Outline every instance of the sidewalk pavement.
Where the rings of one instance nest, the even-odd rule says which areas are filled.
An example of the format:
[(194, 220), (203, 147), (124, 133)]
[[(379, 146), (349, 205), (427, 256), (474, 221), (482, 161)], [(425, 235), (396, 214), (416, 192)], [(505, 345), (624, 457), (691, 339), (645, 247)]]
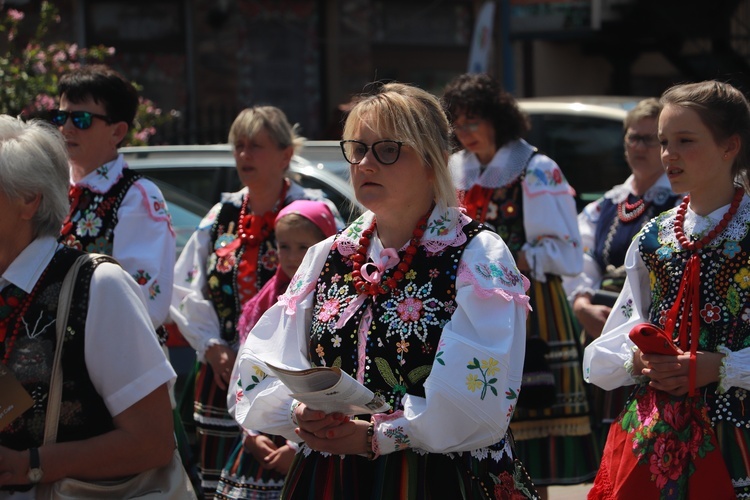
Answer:
[(587, 483), (583, 484), (570, 486), (553, 486), (549, 487), (548, 492), (549, 500), (585, 500), (586, 496), (592, 485), (591, 483)]

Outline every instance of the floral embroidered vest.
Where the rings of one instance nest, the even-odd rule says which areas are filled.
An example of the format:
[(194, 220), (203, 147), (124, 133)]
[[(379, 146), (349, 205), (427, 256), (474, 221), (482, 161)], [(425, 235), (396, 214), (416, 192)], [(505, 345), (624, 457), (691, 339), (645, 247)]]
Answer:
[[(744, 222), (740, 227), (733, 221), (723, 233), (700, 252), (701, 265), (700, 284), (700, 313), (701, 319), (699, 351), (717, 352), (720, 345), (734, 351), (750, 346), (750, 266), (750, 237)], [(674, 230), (674, 211), (662, 215), (648, 223), (639, 239), (639, 249), (649, 271), (651, 282), (652, 304), (649, 313), (649, 321), (663, 327), (668, 310), (676, 299), (684, 269), (691, 253), (678, 248), (673, 237), (670, 241), (662, 240), (666, 234), (672, 235)], [(731, 388), (724, 394), (715, 394), (717, 384), (713, 383), (699, 391), (711, 409), (711, 418), (714, 424), (723, 420), (737, 427), (750, 427), (750, 406), (743, 403), (747, 396), (747, 390), (740, 388)], [(737, 212), (735, 220), (746, 220), (750, 214), (750, 205), (746, 205)], [(733, 239), (733, 234), (742, 234), (738, 242)], [(675, 328), (676, 340), (679, 321)]]
[[(367, 299), (342, 328), (336, 328), (336, 323), (347, 306), (357, 298), (351, 277), (351, 261), (339, 253), (335, 241), (316, 284), (316, 301), (312, 315), (309, 353), (313, 365), (338, 366), (353, 377), (364, 362), (364, 385), (383, 397), (395, 411), (402, 409), (402, 398), (406, 393), (424, 397), (423, 383), (430, 373), (437, 351), (442, 330), (456, 308), (456, 279), (459, 262), (464, 250), (473, 237), (485, 228), (476, 221), (472, 221), (462, 229), (468, 239), (460, 246), (449, 246), (439, 253), (429, 253), (420, 245), (413, 260), (412, 266), (393, 293)], [(357, 359), (358, 330), (364, 314), (369, 314), (367, 305), (371, 305), (372, 321), (369, 328), (364, 359)], [(383, 280), (388, 279), (395, 267), (385, 272)], [(403, 258), (404, 250), (399, 252), (399, 258)], [(388, 362), (395, 359), (397, 363)]]
[[(4, 429), (0, 430), (0, 445), (19, 450), (42, 445), (52, 365), (56, 344), (56, 318), (59, 294), (65, 275), (81, 252), (64, 247), (56, 253), (43, 276), (31, 303), (26, 312), (11, 352), (7, 366), (34, 400), (34, 406)], [(65, 381), (62, 388), (61, 408), (57, 442), (80, 440), (103, 434), (114, 428), (111, 415), (90, 380), (84, 357), (85, 325), (88, 309), (89, 287), (91, 277), (98, 262), (94, 262), (80, 268), (73, 294), (62, 354), (62, 368)], [(0, 345), (0, 356), (5, 356), (6, 343)], [(14, 325), (17, 318), (11, 316), (10, 325)], [(13, 314), (21, 314), (17, 309)]]
[(94, 192), (87, 188), (76, 187), (72, 190), (80, 190), (78, 197), (72, 196), (69, 215), (65, 220), (58, 240), (67, 246), (91, 253), (99, 253), (112, 256), (114, 237), (114, 231), (118, 221), (118, 210), (126, 193), (135, 182), (143, 176), (132, 170), (125, 168), (122, 172), (122, 177), (104, 194)]
[[(208, 259), (207, 279), (209, 296), (218, 315), (221, 331), (221, 338), (231, 344), (238, 342), (236, 326), (244, 304), (240, 304), (237, 282), (238, 266), (245, 248), (241, 246), (236, 250), (223, 257), (218, 257), (215, 251), (234, 240), (237, 236), (237, 225), (240, 214), (240, 206), (230, 201), (224, 202), (211, 228), (211, 239), (212, 251)], [(276, 251), (275, 233), (271, 232), (268, 238), (260, 244), (255, 281), (256, 289), (260, 290), (265, 283), (272, 278), (278, 265), (278, 259)]]
[(593, 256), (601, 269), (605, 270), (609, 264), (618, 267), (623, 265), (626, 253), (630, 243), (635, 236), (646, 223), (655, 216), (674, 207), (679, 195), (671, 195), (652, 201), (640, 217), (626, 224), (620, 221), (617, 214), (618, 206), (612, 199), (606, 198), (602, 199), (599, 205), (600, 213), (595, 233), (595, 246)]
[(515, 258), (525, 242), (526, 238), (523, 222), (523, 209), (522, 182), (526, 174), (522, 174), (509, 184), (495, 189), (489, 201), (489, 206), (486, 217), (483, 223), (500, 235), (507, 245)]

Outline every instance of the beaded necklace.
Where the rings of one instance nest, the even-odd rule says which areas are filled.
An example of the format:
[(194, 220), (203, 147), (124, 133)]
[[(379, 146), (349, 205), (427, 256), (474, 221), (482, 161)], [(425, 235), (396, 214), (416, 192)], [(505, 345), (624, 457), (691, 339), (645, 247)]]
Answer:
[(367, 260), (367, 253), (371, 242), (370, 239), (376, 227), (376, 218), (374, 218), (369, 228), (362, 232), (357, 252), (350, 257), (353, 263), (353, 269), (352, 274), (354, 287), (357, 292), (366, 294), (372, 297), (387, 293), (396, 288), (397, 284), (401, 281), (409, 269), (422, 237), (426, 229), (429, 215), (432, 211), (432, 206), (429, 211), (418, 221), (409, 244), (405, 251), (403, 259), (397, 264), (395, 272), (382, 283), (373, 283), (364, 279), (360, 270)]
[(17, 338), (20, 330), (21, 323), (38, 290), (46, 275), (48, 267), (42, 274), (32, 290), (32, 292), (26, 295), (18, 307), (20, 308), (20, 312), (17, 316), (9, 337), (7, 335), (7, 331), (4, 339), (5, 345), (5, 351), (2, 363), (7, 366)]
[(743, 188), (737, 186), (735, 195), (729, 209), (717, 226), (710, 231), (704, 237), (697, 241), (690, 241), (686, 236), (684, 232), (684, 220), (689, 201), (689, 195), (686, 195), (678, 208), (675, 220), (675, 234), (680, 245), (684, 248), (690, 251), (699, 250), (711, 241), (725, 229), (738, 209), (740, 203), (744, 194)]
[(639, 218), (645, 211), (650, 203), (649, 202), (645, 202), (643, 198), (639, 198), (637, 201), (631, 204), (627, 199), (617, 205), (617, 213), (619, 220), (624, 223), (628, 223)]

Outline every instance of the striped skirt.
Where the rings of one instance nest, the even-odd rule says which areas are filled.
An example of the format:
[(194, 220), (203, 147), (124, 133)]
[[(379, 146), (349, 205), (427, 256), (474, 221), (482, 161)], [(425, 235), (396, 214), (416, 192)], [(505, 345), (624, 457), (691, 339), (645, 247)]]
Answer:
[[(215, 498), (221, 500), (275, 500), (279, 498), (284, 481), (285, 475), (275, 471), (262, 468), (259, 463), (251, 453), (246, 452), (243, 445), (244, 435), (240, 435), (237, 440), (226, 466), (222, 471)], [(278, 446), (286, 445), (286, 439), (276, 435), (273, 442)]]
[(466, 452), (449, 454), (423, 453), (407, 450), (381, 456), (372, 461), (356, 455), (339, 456), (325, 455), (308, 449), (303, 446), (292, 464), (282, 492), (282, 499), (309, 500), (414, 500), (441, 499), (462, 500), (537, 499), (538, 495), (528, 475), (520, 462), (505, 453), (497, 460), (491, 456), (477, 458)]
[(740, 427), (729, 422), (719, 421), (714, 428), (717, 438), (718, 443), (725, 461), (737, 498), (744, 499), (750, 498), (750, 430), (744, 426)]
[(556, 383), (556, 400), (551, 406), (543, 409), (516, 408), (510, 425), (516, 440), (517, 457), (523, 462), (536, 485), (577, 484), (592, 480), (596, 474), (601, 456), (595, 435), (592, 431), (589, 398), (582, 376), (582, 350), (578, 334), (580, 330), (565, 295), (560, 277), (548, 274), (546, 282), (532, 280), (529, 291), (530, 303), (533, 309), (528, 315), (527, 332), (528, 337), (539, 337), (548, 344), (550, 351), (547, 360)]
[(239, 426), (227, 410), (227, 391), (220, 388), (214, 383), (213, 371), (210, 365), (206, 363), (200, 363), (195, 380), (194, 418), (199, 450), (199, 468), (202, 490), (207, 500), (213, 499), (217, 488), (222, 470), (228, 462), (236, 441), (241, 434), (241, 430)]

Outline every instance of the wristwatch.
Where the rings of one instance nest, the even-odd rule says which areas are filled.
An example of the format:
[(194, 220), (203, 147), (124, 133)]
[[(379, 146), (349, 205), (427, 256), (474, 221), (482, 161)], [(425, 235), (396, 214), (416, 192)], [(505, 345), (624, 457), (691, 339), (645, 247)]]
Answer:
[(40, 465), (40, 459), (39, 452), (38, 448), (29, 448), (29, 469), (27, 473), (27, 476), (31, 484), (35, 484), (39, 483), (43, 477), (43, 471)]

